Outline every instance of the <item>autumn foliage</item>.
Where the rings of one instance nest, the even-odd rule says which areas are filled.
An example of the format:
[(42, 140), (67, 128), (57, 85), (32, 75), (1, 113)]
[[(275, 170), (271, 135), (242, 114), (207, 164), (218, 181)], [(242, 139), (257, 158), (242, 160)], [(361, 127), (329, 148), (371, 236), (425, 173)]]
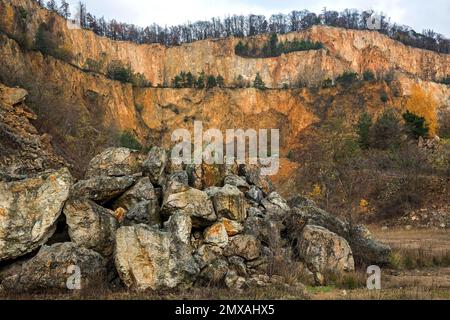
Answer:
[(411, 94), (408, 99), (406, 103), (406, 107), (407, 111), (425, 118), (426, 124), (428, 127), (430, 136), (436, 135), (438, 127), (437, 108), (437, 103), (431, 95), (426, 93), (421, 89), (419, 85), (415, 85), (411, 90)]

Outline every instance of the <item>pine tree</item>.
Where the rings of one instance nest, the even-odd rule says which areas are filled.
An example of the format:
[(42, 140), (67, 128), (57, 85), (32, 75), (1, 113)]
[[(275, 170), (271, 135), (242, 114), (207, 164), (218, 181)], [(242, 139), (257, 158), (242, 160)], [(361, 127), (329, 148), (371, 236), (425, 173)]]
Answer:
[(254, 88), (256, 88), (262, 90), (266, 89), (266, 87), (264, 81), (263, 82), (262, 78), (258, 72), (256, 76), (253, 84)]

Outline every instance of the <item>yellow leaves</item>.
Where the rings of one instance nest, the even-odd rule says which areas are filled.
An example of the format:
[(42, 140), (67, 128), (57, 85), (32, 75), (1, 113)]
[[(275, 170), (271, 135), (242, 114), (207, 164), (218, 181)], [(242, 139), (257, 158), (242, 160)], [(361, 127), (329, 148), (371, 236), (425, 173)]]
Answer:
[(317, 199), (322, 197), (323, 196), (323, 192), (322, 188), (319, 184), (315, 184), (313, 187), (313, 189), (309, 194), (309, 195), (311, 198), (315, 198)]
[(425, 93), (419, 85), (415, 85), (411, 90), (411, 94), (406, 103), (406, 109), (411, 112), (422, 117), (424, 117), (429, 128), (429, 133), (431, 137), (435, 136), (438, 128), (437, 110), (437, 104), (432, 95)]
[(360, 209), (363, 211), (367, 211), (367, 210), (369, 206), (369, 202), (367, 200), (363, 199), (361, 199), (359, 205)]

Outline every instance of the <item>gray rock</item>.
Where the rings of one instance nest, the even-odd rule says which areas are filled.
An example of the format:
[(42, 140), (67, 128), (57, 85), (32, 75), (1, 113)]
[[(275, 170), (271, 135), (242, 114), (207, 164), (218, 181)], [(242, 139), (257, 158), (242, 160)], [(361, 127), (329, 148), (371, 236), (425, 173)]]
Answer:
[(16, 268), (10, 274), (2, 274), (2, 286), (7, 290), (15, 291), (23, 293), (25, 291), (58, 289), (65, 290), (73, 288), (76, 270), (79, 268), (81, 279), (79, 289), (97, 288), (106, 281), (106, 260), (98, 253), (88, 249), (80, 247), (73, 243), (59, 243), (51, 246), (43, 246), (37, 255)]
[(251, 188), (250, 187), (246, 180), (243, 178), (239, 176), (235, 175), (229, 175), (225, 177), (224, 181), (224, 185), (231, 185), (237, 187), (240, 191), (245, 192), (249, 190)]
[(260, 244), (254, 236), (248, 235), (239, 235), (230, 238), (228, 246), (224, 250), (224, 255), (228, 257), (233, 256), (238, 256), (243, 258), (249, 261), (257, 259), (260, 255)]
[(145, 225), (138, 225), (129, 227), (121, 227), (116, 234), (116, 243), (115, 264), (119, 275), (124, 284), (129, 288), (140, 290), (152, 289), (156, 290), (168, 288), (186, 288), (192, 285), (200, 271), (196, 262), (193, 257), (190, 247), (184, 245), (174, 238), (170, 232), (165, 232), (153, 229)]
[(218, 219), (215, 213), (211, 202), (208, 196), (205, 192), (185, 186), (181, 184), (172, 184), (171, 188), (165, 192), (162, 208), (162, 214), (168, 217), (177, 212), (190, 216), (194, 227), (197, 227), (210, 225)]
[(66, 204), (64, 208), (64, 213), (69, 230), (69, 235), (72, 241), (82, 247), (96, 251), (106, 257), (111, 255), (114, 251), (115, 232), (120, 225), (114, 216), (114, 212), (98, 205), (93, 201), (86, 199), (70, 199)]
[(215, 260), (223, 256), (223, 251), (220, 247), (213, 245), (209, 245), (205, 244), (199, 247), (199, 249), (195, 251), (194, 256), (194, 257), (198, 264), (201, 269), (203, 269), (206, 265), (210, 264)]
[(236, 186), (226, 185), (216, 193), (215, 193), (213, 197), (213, 201), (214, 207), (217, 213), (220, 217), (224, 217), (241, 222), (246, 219), (246, 204), (244, 195)]
[(247, 191), (246, 196), (251, 200), (259, 204), (260, 204), (264, 197), (263, 193), (259, 188), (255, 186), (251, 186), (251, 188)]
[(139, 224), (145, 224), (151, 226), (157, 226), (159, 229), (161, 222), (159, 210), (159, 206), (155, 206), (155, 203), (152, 201), (143, 201), (134, 206), (133, 208), (125, 213), (125, 217), (122, 223), (123, 225), (128, 226)]
[(146, 159), (143, 164), (143, 171), (144, 175), (149, 177), (152, 183), (156, 185), (163, 186), (164, 184), (164, 176), (165, 170), (168, 160), (167, 153), (163, 148), (157, 147), (153, 147), (148, 154)]
[(228, 262), (222, 258), (218, 258), (213, 261), (204, 268), (201, 272), (198, 279), (198, 284), (205, 286), (216, 286), (222, 284), (225, 277), (229, 269)]
[(167, 184), (173, 182), (177, 182), (183, 184), (187, 186), (189, 185), (189, 179), (188, 175), (186, 171), (176, 171), (169, 176), (167, 180)]
[(86, 173), (86, 178), (89, 178), (97, 176), (110, 176), (114, 177), (123, 176), (130, 176), (142, 171), (142, 164), (145, 157), (137, 151), (126, 148), (108, 148), (100, 154), (96, 156), (91, 160)]
[(82, 180), (78, 182), (72, 187), (71, 192), (71, 196), (74, 198), (86, 198), (94, 201), (98, 203), (103, 204), (121, 195), (137, 181), (137, 177), (133, 176), (115, 177), (100, 176), (96, 177), (93, 177), (86, 180)]
[(220, 222), (218, 222), (207, 228), (204, 232), (204, 243), (218, 246), (222, 248), (228, 245), (228, 236), (227, 231), (224, 224)]
[(266, 176), (261, 175), (261, 168), (256, 165), (240, 165), (239, 170), (240, 175), (245, 176), (248, 183), (257, 187), (263, 191), (264, 195), (269, 195), (274, 189), (273, 185), (269, 178)]
[(297, 245), (298, 252), (301, 258), (306, 264), (311, 272), (322, 274), (328, 272), (335, 272), (340, 273), (354, 270), (354, 261), (352, 251), (349, 244), (345, 239), (330, 231), (322, 227), (317, 226), (307, 225), (304, 229)]
[(35, 250), (45, 243), (53, 234), (56, 228), (56, 222), (60, 215), (65, 202), (69, 196), (69, 192), (73, 179), (67, 169), (62, 169), (58, 171), (42, 174), (35, 177), (19, 181), (11, 182), (0, 182), (0, 261), (12, 259), (22, 256)]

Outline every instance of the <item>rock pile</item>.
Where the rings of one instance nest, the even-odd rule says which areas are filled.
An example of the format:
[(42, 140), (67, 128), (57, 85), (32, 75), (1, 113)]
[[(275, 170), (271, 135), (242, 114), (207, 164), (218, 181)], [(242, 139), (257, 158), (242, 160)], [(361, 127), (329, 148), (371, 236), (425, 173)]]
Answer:
[[(271, 264), (276, 256), (282, 255), (286, 264), (296, 259), (303, 261), (319, 283), (328, 271), (343, 272), (354, 270), (355, 260), (367, 263), (386, 263), (391, 250), (371, 238), (367, 230), (361, 226), (352, 228), (344, 222), (320, 209), (310, 200), (299, 197), (287, 202), (275, 191), (269, 179), (261, 175), (259, 166), (202, 165), (178, 166), (171, 163), (166, 151), (156, 146), (146, 156), (125, 148), (111, 148), (92, 159), (84, 179), (73, 184), (69, 172), (64, 169), (12, 182), (0, 182), (0, 262), (4, 267), (0, 271), (0, 286), (5, 290), (64, 289), (70, 268), (79, 267), (82, 286), (87, 287), (101, 283), (107, 285), (117, 275), (125, 287), (136, 290), (176, 288), (188, 288), (194, 286), (220, 285), (235, 289), (242, 289), (256, 285), (265, 286), (280, 278), (269, 277)], [(66, 242), (58, 241), (56, 229), (58, 224), (67, 225)]]

